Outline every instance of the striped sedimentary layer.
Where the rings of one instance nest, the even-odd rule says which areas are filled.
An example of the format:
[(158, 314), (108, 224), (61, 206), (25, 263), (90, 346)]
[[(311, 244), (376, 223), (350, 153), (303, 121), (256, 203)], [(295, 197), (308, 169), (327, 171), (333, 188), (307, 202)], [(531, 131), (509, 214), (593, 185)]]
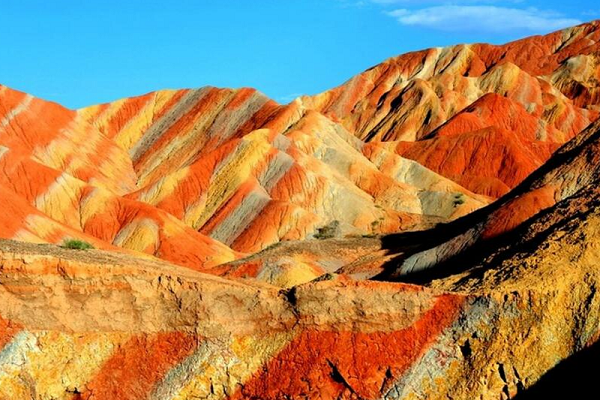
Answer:
[(341, 86), (312, 97), (302, 97), (306, 107), (314, 109), (341, 123), (355, 136), (372, 143), (386, 142), (385, 149), (414, 160), (477, 193), (497, 197), (507, 192), (547, 159), (553, 150), (579, 132), (598, 117), (599, 103), (597, 80), (600, 76), (598, 56), (599, 22), (595, 21), (544, 36), (537, 36), (499, 46), (480, 44), (435, 48), (394, 57), (356, 76)]
[[(282, 108), (253, 90), (224, 90), (208, 88), (198, 90), (162, 91), (77, 113), (2, 86), (0, 92), (0, 103), (4, 117), (0, 126), (0, 186), (8, 194), (2, 198), (14, 212), (2, 216), (2, 237), (39, 242), (59, 243), (68, 238), (82, 238), (100, 248), (119, 248), (148, 254), (197, 269), (206, 269), (238, 257), (231, 247), (248, 253), (280, 240), (305, 238), (330, 221), (341, 220), (348, 231), (358, 232), (374, 229), (407, 229), (419, 226), (423, 218), (449, 218), (466, 213), (488, 202), (423, 168), (423, 172), (439, 184), (435, 188), (431, 182), (419, 189), (398, 178), (386, 175), (360, 154), (360, 143), (327, 119), (314, 113), (305, 117), (297, 106)], [(278, 133), (299, 122), (307, 132), (295, 131), (297, 139)], [(420, 199), (428, 195), (446, 199), (445, 210)], [(464, 206), (456, 207), (451, 204), (452, 197), (462, 193), (470, 200)]]
[(562, 147), (542, 166), (505, 197), (477, 213), (471, 214), (466, 221), (447, 225), (444, 230), (456, 232), (450, 235), (441, 234), (441, 241), (400, 261), (392, 269), (391, 276), (397, 277), (421, 271), (446, 269), (459, 262), (462, 257), (468, 256), (470, 251), (479, 247), (485, 247), (487, 243), (506, 239), (515, 235), (511, 232), (519, 226), (527, 225), (536, 214), (544, 212), (555, 204), (598, 184), (600, 160), (600, 123), (596, 122), (575, 138)]
[[(76, 112), (1, 86), (0, 101), (4, 117), (0, 126), (0, 185), (15, 199), (12, 208), (19, 207), (18, 218), (6, 213), (2, 237), (56, 243), (70, 237), (93, 242), (99, 248), (121, 248), (148, 254), (197, 269), (205, 270), (238, 257), (236, 251), (253, 252), (278, 241), (311, 237), (323, 226), (338, 220), (343, 235), (414, 229), (465, 214), (487, 203), (488, 199), (474, 194), (409, 160), (391, 157), (395, 168), (385, 168), (362, 155), (363, 144), (342, 127), (316, 112), (304, 109), (299, 102), (282, 107), (251, 88), (236, 90), (209, 88), (194, 90), (162, 91), (82, 110)], [(453, 200), (458, 196), (464, 199), (459, 205)]]
[(223, 279), (156, 261), (138, 259), (128, 255), (95, 251), (70, 251), (50, 246), (1, 241), (0, 300), (5, 305), (0, 314), (0, 398), (13, 399), (40, 398), (71, 399), (269, 399), (292, 398), (339, 399), (484, 398), (512, 397), (524, 391), (559, 362), (596, 341), (599, 333), (598, 297), (595, 288), (600, 277), (596, 267), (599, 255), (594, 239), (600, 226), (597, 187), (593, 185), (557, 204), (516, 233), (511, 246), (491, 249), (478, 261), (464, 266), (466, 271), (428, 283), (428, 287), (397, 283), (354, 281), (338, 275), (282, 290), (271, 285)]
[[(597, 46), (598, 22), (501, 46), (473, 45), (429, 50), (393, 58), (331, 91), (282, 106), (251, 89), (168, 90), (75, 111), (0, 86), (0, 236), (39, 244), (0, 240), (0, 399), (25, 399), (385, 399), (512, 398), (523, 393), (560, 362), (596, 343), (600, 336), (598, 248), (597, 239), (600, 232), (599, 147)], [(68, 238), (82, 239), (103, 250), (73, 251), (42, 243), (59, 243)], [(463, 217), (427, 230), (384, 235), (378, 233), (418, 229)], [(409, 280), (422, 285), (372, 280), (367, 278)], [(352, 236), (308, 241), (313, 236)], [(482, 208), (490, 199), (509, 192), (497, 202)]]
[[(19, 198), (19, 222), (5, 220), (2, 237), (59, 243), (68, 236), (98, 241), (97, 247), (116, 247), (144, 253), (202, 270), (236, 259), (240, 253), (254, 253), (276, 242), (311, 238), (329, 226), (336, 226), (337, 235), (367, 235), (421, 229), (468, 214), (510, 190), (544, 162), (562, 144), (595, 120), (598, 114), (596, 45), (599, 25), (595, 22), (548, 35), (526, 39), (502, 46), (464, 45), (412, 53), (393, 58), (359, 75), (343, 85), (317, 96), (301, 98), (282, 106), (252, 89), (229, 90), (208, 87), (192, 90), (166, 90), (73, 111), (2, 86), (0, 90), (0, 163), (4, 157), (1, 187)], [(49, 221), (32, 224), (28, 220)]]
[(358, 238), (324, 242), (316, 246), (306, 242), (297, 242), (274, 247), (257, 254), (223, 265), (229, 267), (225, 275), (244, 277), (260, 276), (264, 280), (284, 286), (311, 279), (324, 274), (346, 274), (358, 279), (377, 279), (425, 282), (435, 277), (454, 273), (499, 243), (512, 242), (517, 236), (514, 231), (528, 225), (538, 215), (546, 212), (558, 203), (599, 184), (600, 122), (595, 122), (580, 134), (557, 150), (548, 161), (505, 196), (493, 203), (461, 219), (445, 224), (440, 224), (430, 230), (384, 235), (371, 238)]
[[(353, 137), (342, 127), (319, 113), (305, 109), (299, 101), (281, 107), (252, 89), (232, 90), (205, 88), (195, 91), (158, 92), (120, 102), (80, 110), (79, 114), (112, 137), (130, 153), (138, 176), (138, 191), (131, 196), (166, 210), (196, 229), (241, 251), (253, 252), (280, 240), (303, 239), (333, 220), (339, 220), (346, 232), (358, 233), (400, 230), (420, 225), (422, 215), (444, 219), (463, 215), (487, 202), (485, 198), (475, 196), (459, 186), (406, 159), (387, 157), (397, 168), (382, 168), (383, 156), (372, 161), (361, 154), (365, 144)], [(467, 204), (459, 206), (452, 200), (462, 192)]]

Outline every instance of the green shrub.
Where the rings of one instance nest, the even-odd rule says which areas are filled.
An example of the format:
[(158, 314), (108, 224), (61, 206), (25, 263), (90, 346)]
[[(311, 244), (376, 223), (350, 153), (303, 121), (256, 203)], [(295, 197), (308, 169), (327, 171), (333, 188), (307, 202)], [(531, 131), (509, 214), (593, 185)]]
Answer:
[(371, 233), (376, 233), (376, 232), (381, 230), (381, 226), (383, 222), (386, 219), (383, 217), (379, 217), (378, 219), (371, 222)]
[(460, 194), (455, 195), (454, 200), (454, 205), (456, 208), (456, 206), (464, 204), (465, 202), (464, 194), (462, 193), (458, 193)]
[(336, 220), (333, 221), (326, 225), (322, 227), (317, 229), (317, 231), (314, 235), (314, 238), (321, 240), (322, 239), (327, 239), (332, 238), (339, 235), (340, 227), (339, 228), (340, 223)]
[(91, 244), (81, 240), (71, 239), (66, 239), (61, 246), (62, 247), (67, 249), (86, 250), (90, 249), (94, 249), (94, 248)]
[(313, 280), (314, 282), (327, 281), (337, 279), (335, 278), (339, 275), (335, 273), (330, 273), (328, 272), (318, 277)]

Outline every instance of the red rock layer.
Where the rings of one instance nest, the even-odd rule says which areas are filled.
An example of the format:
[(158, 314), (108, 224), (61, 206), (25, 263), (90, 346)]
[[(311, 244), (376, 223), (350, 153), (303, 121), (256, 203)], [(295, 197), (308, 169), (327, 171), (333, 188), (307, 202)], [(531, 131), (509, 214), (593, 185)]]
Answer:
[[(306, 106), (319, 111), (342, 124), (358, 137), (367, 141), (397, 141), (416, 142), (412, 151), (406, 150), (412, 145), (404, 144), (397, 148), (399, 154), (412, 159), (450, 179), (456, 179), (455, 173), (486, 147), (465, 145), (465, 138), (455, 151), (443, 150), (449, 145), (428, 143), (421, 145), (420, 140), (442, 141), (437, 137), (450, 135), (460, 142), (459, 136), (491, 127), (511, 132), (511, 144), (503, 143), (506, 152), (490, 154), (492, 163), (504, 163), (511, 172), (516, 171), (521, 178), (532, 170), (527, 167), (521, 172), (522, 165), (539, 167), (551, 154), (545, 150), (532, 160), (523, 159), (518, 148), (525, 146), (525, 152), (539, 152), (539, 147), (556, 148), (579, 132), (598, 117), (600, 99), (596, 82), (600, 75), (599, 61), (597, 54), (600, 22), (596, 21), (547, 35), (528, 38), (500, 46), (480, 44), (431, 49), (398, 56), (368, 70), (339, 87), (316, 96), (303, 98)], [(469, 165), (466, 172), (471, 175), (467, 188), (478, 193), (497, 197), (511, 188), (521, 180), (507, 181), (500, 176), (490, 176), (485, 164), (480, 161), (475, 165)], [(442, 147), (441, 154), (432, 158), (430, 154), (422, 156), (438, 146)], [(488, 187), (480, 182), (493, 178), (500, 181)], [(456, 152), (460, 152), (463, 161), (456, 160)], [(460, 162), (456, 167), (447, 167), (454, 162)]]
[[(337, 235), (362, 235), (421, 229), (468, 214), (511, 189), (542, 164), (560, 144), (577, 134), (598, 116), (596, 84), (599, 71), (596, 58), (598, 22), (539, 37), (534, 37), (502, 46), (472, 45), (427, 50), (395, 57), (361, 74), (345, 84), (320, 95), (299, 99), (283, 107), (252, 89), (228, 89), (166, 90), (73, 111), (0, 86), (0, 184), (20, 197), (19, 223), (4, 221), (2, 236), (60, 243), (67, 235), (103, 241), (102, 247), (115, 246), (156, 256), (203, 271), (236, 259), (239, 252), (253, 253), (279, 241), (308, 239), (335, 225)], [(33, 217), (52, 228), (28, 228)], [(531, 51), (540, 58), (529, 62), (522, 54)], [(315, 271), (321, 268), (308, 261), (308, 268)]]
[(541, 165), (560, 145), (556, 143), (531, 140), (517, 136), (511, 131), (493, 126), (467, 133), (433, 138), (411, 143), (403, 142), (399, 143), (395, 150), (404, 157), (411, 158), (477, 193), (497, 198), (505, 194)]
[(396, 381), (423, 353), (456, 316), (463, 299), (451, 296), (445, 296), (437, 299), (433, 308), (424, 313), (412, 326), (402, 330), (391, 332), (375, 332), (371, 333), (349, 332), (307, 331), (303, 332), (269, 362), (260, 372), (242, 386), (244, 387), (229, 399), (271, 398), (273, 399), (286, 397), (299, 398), (317, 398), (325, 400), (360, 398), (371, 399), (376, 398), (391, 387), (392, 382)]
[(93, 400), (97, 399), (134, 400), (146, 398), (150, 395), (155, 384), (175, 365), (191, 354), (196, 347), (198, 339), (193, 335), (188, 335), (177, 332), (171, 332), (147, 336), (134, 336), (116, 350), (110, 358), (104, 364), (91, 382), (86, 384), (86, 388), (76, 395), (75, 399)]
[[(319, 113), (304, 109), (299, 101), (282, 107), (251, 89), (235, 90), (205, 88), (192, 91), (159, 92), (110, 104), (79, 110), (80, 115), (129, 151), (138, 177), (139, 190), (127, 196), (165, 210), (195, 229), (240, 251), (254, 252), (280, 240), (304, 239), (334, 220), (341, 222), (343, 233), (381, 232), (411, 229), (422, 225), (427, 217), (454, 218), (485, 204), (487, 199), (479, 197), (421, 167), (420, 174), (428, 177), (428, 183), (423, 179), (407, 179), (408, 173), (392, 173), (376, 166), (360, 152), (363, 145), (340, 126)], [(460, 192), (465, 195), (466, 204), (456, 207), (451, 199)], [(429, 205), (428, 196), (436, 197), (445, 207)]]

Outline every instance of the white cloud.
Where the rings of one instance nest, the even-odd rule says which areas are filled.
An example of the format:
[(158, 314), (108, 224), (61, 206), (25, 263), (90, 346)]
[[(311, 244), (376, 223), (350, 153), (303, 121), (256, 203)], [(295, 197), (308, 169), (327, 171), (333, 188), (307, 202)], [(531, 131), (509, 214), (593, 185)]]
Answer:
[(600, 11), (596, 10), (588, 10), (581, 12), (582, 17), (583, 16), (590, 17), (597, 17), (600, 15)]
[(515, 4), (524, 2), (526, 0), (368, 0), (373, 3), (386, 6), (393, 5), (417, 6), (432, 5), (453, 5), (476, 4), (486, 4), (499, 3), (499, 2)]
[(567, 18), (560, 14), (552, 11), (546, 11), (533, 8), (526, 9), (491, 6), (445, 5), (412, 10), (408, 9), (398, 9), (386, 13), (395, 18), (403, 25), (418, 26), (447, 31), (481, 31), (494, 32), (520, 30), (526, 30), (539, 32), (555, 30), (582, 23), (578, 20), (573, 18)]
[(414, 6), (443, 5), (468, 4), (488, 4), (497, 3), (501, 1), (504, 3), (520, 3), (526, 0), (336, 0), (343, 8), (354, 7), (363, 7), (372, 5), (389, 8), (395, 6), (411, 7)]

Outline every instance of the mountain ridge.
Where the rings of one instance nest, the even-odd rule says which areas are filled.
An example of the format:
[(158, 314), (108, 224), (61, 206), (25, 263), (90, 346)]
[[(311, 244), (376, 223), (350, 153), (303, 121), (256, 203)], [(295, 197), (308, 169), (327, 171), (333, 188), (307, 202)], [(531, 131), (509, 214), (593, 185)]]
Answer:
[[(329, 91), (281, 105), (253, 89), (203, 88), (159, 91), (73, 111), (0, 85), (0, 224), (0, 356), (0, 399), (79, 400), (379, 399), (522, 398), (553, 377), (558, 363), (573, 361), (597, 345), (600, 334), (600, 245), (600, 97), (599, 20), (583, 25), (498, 46), (462, 45), (411, 53), (389, 59)], [(87, 241), (97, 249), (73, 250), (57, 246), (69, 238)]]

